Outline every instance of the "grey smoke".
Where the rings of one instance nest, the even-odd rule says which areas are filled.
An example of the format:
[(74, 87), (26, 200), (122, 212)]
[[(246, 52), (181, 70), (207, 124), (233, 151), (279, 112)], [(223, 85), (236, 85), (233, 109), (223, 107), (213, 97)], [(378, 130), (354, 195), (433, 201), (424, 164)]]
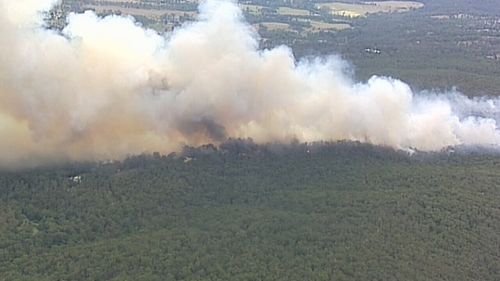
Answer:
[(500, 100), (486, 97), (471, 99), (456, 93), (437, 94), (415, 93), (404, 82), (386, 77), (374, 77), (363, 83), (355, 83), (345, 69), (346, 62), (334, 56), (296, 61), (288, 47), (282, 46), (267, 50), (258, 50), (258, 34), (243, 18), (239, 7), (232, 1), (208, 0), (201, 5), (199, 19), (165, 36), (143, 28), (130, 17), (115, 16), (99, 17), (92, 12), (69, 15), (67, 25), (61, 33), (45, 29), (42, 12), (50, 10), (57, 0), (0, 0), (0, 166), (25, 165), (49, 161), (118, 159), (131, 154), (157, 151), (165, 153), (178, 150), (185, 145), (198, 145), (211, 142), (217, 143), (227, 138), (251, 138), (258, 143), (269, 142), (352, 140), (404, 149), (432, 151), (455, 145), (498, 145), (500, 141), (498, 126)]
[(203, 117), (198, 120), (192, 120), (181, 125), (181, 129), (184, 134), (194, 136), (192, 135), (200, 134), (205, 137), (212, 141), (217, 142), (221, 142), (227, 139), (227, 134), (225, 128), (221, 125), (217, 123), (212, 119), (207, 117)]

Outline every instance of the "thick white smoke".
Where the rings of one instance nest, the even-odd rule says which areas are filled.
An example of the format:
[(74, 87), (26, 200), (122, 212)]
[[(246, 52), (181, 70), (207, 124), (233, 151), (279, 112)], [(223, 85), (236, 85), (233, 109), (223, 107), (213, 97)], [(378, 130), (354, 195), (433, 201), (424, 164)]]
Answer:
[(61, 34), (44, 28), (41, 12), (46, 11), (54, 4), (55, 0), (0, 0), (0, 166), (24, 165), (48, 161), (73, 160), (97, 160), (120, 158), (130, 154), (155, 151), (166, 152), (176, 150), (183, 144), (193, 145), (220, 141), (228, 137), (250, 137), (258, 142), (299, 140), (304, 141), (331, 140), (357, 140), (405, 149), (438, 150), (451, 145), (468, 144), (500, 144), (500, 133), (497, 127), (500, 101), (482, 98), (473, 100), (459, 95), (414, 94), (405, 83), (390, 78), (374, 77), (365, 83), (354, 83), (345, 72), (345, 63), (336, 57), (317, 58), (297, 62), (287, 46), (264, 51), (258, 49), (258, 34), (244, 21), (238, 6), (229, 1), (207, 1), (200, 6), (199, 20), (163, 37), (151, 30), (142, 29), (131, 17), (108, 16), (102, 19), (91, 12), (69, 15), (67, 26)]

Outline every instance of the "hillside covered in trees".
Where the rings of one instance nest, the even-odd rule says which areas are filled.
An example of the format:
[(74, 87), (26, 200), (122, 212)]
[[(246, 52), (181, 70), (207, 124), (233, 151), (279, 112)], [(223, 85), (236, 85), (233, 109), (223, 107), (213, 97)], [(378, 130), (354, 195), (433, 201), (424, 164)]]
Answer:
[(122, 162), (76, 164), (0, 173), (0, 280), (330, 280), (500, 280), (500, 156), (471, 152), (446, 152), (434, 154), (408, 154), (374, 146), (348, 142), (338, 143), (275, 145), (255, 145), (251, 141), (231, 140), (218, 147), (185, 148), (182, 154), (164, 156), (157, 154), (131, 157)]

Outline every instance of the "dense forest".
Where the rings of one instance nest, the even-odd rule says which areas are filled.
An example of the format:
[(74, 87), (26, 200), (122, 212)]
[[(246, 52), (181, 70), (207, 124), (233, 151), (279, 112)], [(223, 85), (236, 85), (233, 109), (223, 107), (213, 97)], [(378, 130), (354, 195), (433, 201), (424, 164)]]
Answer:
[(249, 140), (230, 140), (217, 147), (210, 145), (197, 148), (187, 147), (181, 153), (164, 156), (159, 154), (135, 156), (120, 162), (70, 164), (0, 173), (0, 280), (121, 280), (450, 280), (500, 280), (500, 156), (467, 149), (450, 150), (439, 153), (410, 153), (353, 142), (277, 145), (256, 145)]

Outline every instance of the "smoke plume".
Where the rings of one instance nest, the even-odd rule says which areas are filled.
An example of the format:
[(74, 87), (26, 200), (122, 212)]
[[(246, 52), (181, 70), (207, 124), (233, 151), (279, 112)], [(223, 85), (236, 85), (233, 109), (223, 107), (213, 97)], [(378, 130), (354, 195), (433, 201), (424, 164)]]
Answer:
[(130, 17), (115, 16), (99, 17), (92, 12), (70, 15), (62, 32), (46, 29), (42, 14), (56, 4), (54, 0), (0, 0), (0, 166), (29, 165), (49, 161), (118, 159), (131, 154), (156, 151), (165, 152), (175, 151), (185, 144), (196, 145), (210, 142), (217, 143), (228, 137), (252, 138), (257, 142), (280, 141), (356, 140), (403, 149), (411, 148), (432, 151), (455, 145), (496, 145), (500, 143), (498, 99), (470, 99), (458, 94), (413, 93), (409, 86), (399, 80), (375, 76), (365, 83), (355, 83), (346, 73), (346, 63), (334, 56), (296, 61), (288, 47), (283, 46), (268, 50), (258, 50), (258, 34), (245, 22), (237, 5), (229, 1), (207, 1), (200, 5), (200, 19), (164, 36), (143, 28)]

